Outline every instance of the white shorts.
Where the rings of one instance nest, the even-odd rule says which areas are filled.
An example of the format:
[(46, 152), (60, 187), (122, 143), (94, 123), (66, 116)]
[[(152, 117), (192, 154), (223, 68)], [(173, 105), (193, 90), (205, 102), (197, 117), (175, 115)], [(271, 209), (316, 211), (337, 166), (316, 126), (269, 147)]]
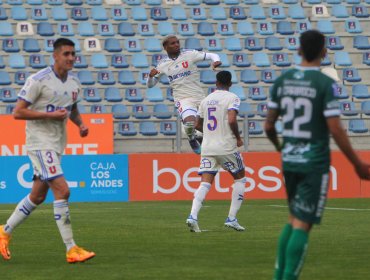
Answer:
[(39, 178), (44, 181), (48, 181), (58, 177), (63, 176), (63, 172), (61, 166), (61, 155), (54, 151), (48, 150), (34, 150), (28, 152), (29, 157), (32, 163), (34, 172), (34, 176)]
[(198, 109), (200, 104), (203, 99), (203, 97), (201, 98), (188, 98), (180, 100), (176, 100), (175, 103), (175, 105), (180, 116), (182, 120), (189, 116), (196, 116)]
[(221, 167), (225, 170), (231, 172), (232, 174), (236, 174), (242, 170), (246, 169), (245, 168), (242, 156), (239, 152), (234, 152), (236, 153), (226, 155), (208, 156), (203, 156), (201, 157), (200, 166), (198, 172), (198, 174), (209, 173), (213, 174), (217, 174), (217, 173)]

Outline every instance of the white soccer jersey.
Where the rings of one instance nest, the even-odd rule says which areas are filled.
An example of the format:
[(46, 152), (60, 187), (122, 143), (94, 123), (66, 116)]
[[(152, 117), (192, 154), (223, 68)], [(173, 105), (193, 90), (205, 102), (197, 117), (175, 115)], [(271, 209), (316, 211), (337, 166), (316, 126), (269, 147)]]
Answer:
[(159, 61), (156, 69), (160, 72), (159, 76), (166, 74), (169, 79), (170, 85), (173, 89), (173, 96), (175, 101), (181, 100), (185, 98), (193, 97), (198, 98), (204, 98), (205, 94), (201, 86), (200, 79), (200, 74), (198, 69), (195, 63), (206, 59), (206, 53), (195, 50), (186, 50), (181, 52), (180, 54), (176, 59), (172, 59), (167, 57)]
[[(30, 103), (29, 109), (41, 112), (52, 112), (58, 109), (64, 108), (70, 111), (73, 104), (77, 102), (81, 87), (80, 83), (77, 77), (69, 73), (66, 81), (62, 82), (55, 74), (51, 67), (47, 67), (28, 78), (24, 86), (19, 93), (18, 97)], [(62, 121), (46, 119), (40, 120), (26, 120), (26, 146), (28, 150), (52, 150), (62, 154), (66, 144), (66, 125), (67, 119)]]
[(204, 119), (203, 126), (203, 139), (201, 152), (202, 156), (209, 155), (224, 155), (231, 154), (237, 151), (237, 146), (236, 139), (228, 123), (228, 110), (234, 110), (239, 111), (240, 104), (240, 100), (237, 95), (228, 91), (220, 90), (216, 90), (205, 98), (201, 103), (198, 112), (199, 117)]

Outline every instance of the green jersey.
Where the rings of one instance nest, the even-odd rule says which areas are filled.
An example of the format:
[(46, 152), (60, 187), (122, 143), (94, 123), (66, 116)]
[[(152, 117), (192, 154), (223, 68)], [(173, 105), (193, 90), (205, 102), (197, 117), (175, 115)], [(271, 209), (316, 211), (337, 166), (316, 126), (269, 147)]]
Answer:
[(283, 143), (282, 154), (283, 168), (285, 171), (302, 172), (311, 172), (318, 169), (322, 171), (328, 171), (330, 164), (329, 130), (326, 122), (326, 118), (331, 117), (338, 117), (340, 114), (339, 104), (336, 99), (337, 86), (334, 80), (319, 71), (319, 68), (313, 67), (300, 67), (300, 66), (288, 71), (277, 79), (273, 86), (271, 94), (271, 100), (269, 103), (269, 108), (278, 110), (282, 118), (282, 129)]

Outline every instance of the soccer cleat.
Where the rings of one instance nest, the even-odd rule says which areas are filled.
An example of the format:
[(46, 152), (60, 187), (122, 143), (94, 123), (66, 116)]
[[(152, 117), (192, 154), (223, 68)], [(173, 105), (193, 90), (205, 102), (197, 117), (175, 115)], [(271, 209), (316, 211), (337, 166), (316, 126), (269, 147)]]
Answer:
[(11, 256), (10, 252), (8, 248), (11, 237), (10, 235), (5, 232), (4, 227), (2, 224), (0, 227), (0, 252), (4, 260), (10, 260)]
[(199, 229), (198, 223), (196, 219), (193, 219), (193, 218), (190, 214), (186, 221), (186, 223), (190, 229), (191, 232), (201, 232), (200, 227)]
[(69, 250), (66, 255), (67, 262), (69, 263), (84, 262), (94, 257), (96, 253), (87, 251), (80, 247), (79, 247), (76, 245)]
[(246, 229), (240, 225), (239, 224), (237, 219), (236, 218), (233, 220), (229, 220), (231, 219), (227, 218), (224, 224), (227, 227), (232, 228), (238, 231), (243, 231)]
[(194, 152), (194, 153), (199, 154), (201, 154), (201, 146), (198, 141), (194, 138), (195, 139), (189, 140), (189, 143), (191, 147)]

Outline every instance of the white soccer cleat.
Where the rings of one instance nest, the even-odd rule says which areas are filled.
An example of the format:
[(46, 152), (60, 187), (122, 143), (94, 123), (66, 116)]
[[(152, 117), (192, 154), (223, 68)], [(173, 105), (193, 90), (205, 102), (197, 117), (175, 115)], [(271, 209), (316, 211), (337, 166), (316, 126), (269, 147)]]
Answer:
[(199, 229), (198, 223), (196, 219), (193, 219), (193, 218), (191, 215), (187, 218), (186, 223), (188, 226), (191, 232), (201, 232), (200, 227)]
[(227, 227), (234, 229), (238, 231), (243, 231), (246, 229), (243, 227), (239, 224), (237, 219), (236, 218), (233, 220), (229, 220), (231, 219), (227, 218), (224, 224)]

